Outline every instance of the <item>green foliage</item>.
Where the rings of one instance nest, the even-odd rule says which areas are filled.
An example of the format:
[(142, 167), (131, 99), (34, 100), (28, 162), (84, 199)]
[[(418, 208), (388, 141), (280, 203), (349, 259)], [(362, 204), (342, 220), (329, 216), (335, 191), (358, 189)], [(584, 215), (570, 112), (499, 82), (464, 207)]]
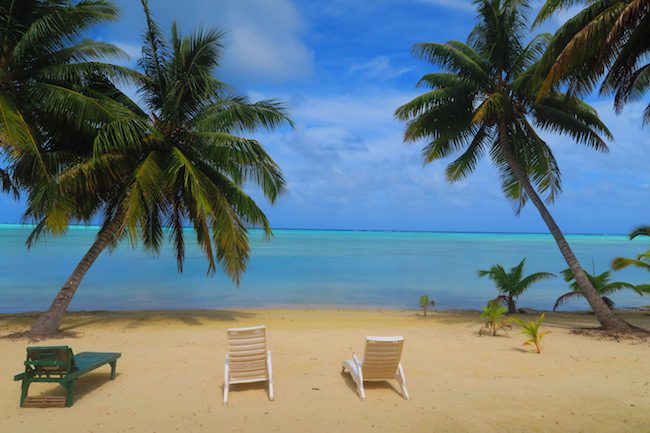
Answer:
[[(231, 87), (213, 76), (220, 61), (224, 36), (222, 32), (200, 29), (183, 37), (172, 24), (170, 38), (165, 37), (155, 21), (146, 0), (142, 0), (147, 25), (138, 72), (131, 73), (127, 78), (137, 85), (144, 107), (140, 107), (108, 82), (102, 91), (121, 108), (110, 112), (93, 135), (87, 154), (76, 155), (76, 163), (64, 168), (52, 183), (31, 194), (28, 215), (40, 222), (30, 242), (73, 219), (87, 219), (100, 212), (104, 215), (103, 229), (116, 220), (120, 223), (115, 239), (128, 238), (134, 246), (140, 241), (147, 250), (158, 253), (167, 236), (175, 248), (178, 268), (182, 272), (185, 255), (185, 225), (191, 225), (208, 264), (208, 273), (213, 274), (219, 266), (237, 284), (246, 267), (249, 255), (248, 227), (261, 227), (268, 237), (272, 233), (268, 220), (258, 205), (242, 188), (249, 183), (258, 187), (271, 203), (284, 191), (285, 181), (280, 168), (257, 140), (245, 136), (261, 129), (272, 130), (284, 124), (292, 125), (283, 104), (273, 100), (253, 102), (232, 92)], [(74, 116), (82, 106), (65, 105)]]
[(488, 270), (478, 270), (478, 277), (487, 277), (493, 281), (497, 289), (501, 294), (498, 299), (505, 301), (508, 305), (508, 314), (516, 313), (516, 301), (519, 296), (534, 284), (540, 281), (554, 277), (554, 274), (545, 272), (538, 272), (524, 277), (523, 271), (526, 259), (524, 258), (519, 264), (513, 267), (508, 272), (501, 264), (495, 264)]
[(480, 0), (475, 2), (478, 12), (478, 22), (465, 43), (457, 41), (442, 43), (418, 43), (413, 48), (414, 55), (435, 65), (441, 71), (425, 75), (418, 84), (429, 89), (397, 109), (395, 116), (406, 123), (404, 138), (406, 142), (426, 141), (422, 154), (426, 163), (456, 155), (445, 171), (450, 183), (461, 180), (473, 173), (481, 158), (488, 156), (498, 169), (504, 194), (515, 202), (517, 211), (526, 203), (528, 196), (512, 164), (516, 164), (536, 188), (551, 203), (561, 191), (561, 178), (559, 166), (548, 143), (541, 138), (539, 131), (568, 135), (575, 141), (597, 150), (606, 151), (607, 147), (603, 138), (611, 138), (611, 134), (598, 117), (595, 110), (579, 99), (559, 92), (551, 92), (538, 100), (536, 96), (540, 85), (538, 64), (551, 36), (543, 34), (529, 39), (527, 32), (527, 2), (508, 0)]
[[(127, 56), (121, 50), (110, 44), (91, 40), (83, 35), (93, 26), (117, 19), (117, 10), (111, 2), (103, 0), (89, 0), (74, 2), (56, 0), (0, 1), (0, 39), (2, 47), (0, 56), (0, 161), (6, 161), (6, 166), (0, 169), (1, 188), (16, 195), (19, 190), (41, 188), (41, 192), (55, 189), (49, 186), (57, 174), (77, 158), (77, 154), (90, 147), (93, 135), (98, 125), (125, 111), (123, 107), (100, 91), (106, 87), (106, 79), (127, 80), (131, 73), (128, 69), (102, 62), (106, 57)], [(56, 232), (66, 225), (61, 220), (62, 211), (72, 206), (61, 201), (58, 206), (53, 206), (49, 219)], [(79, 213), (77, 219), (85, 219)]]
[[(650, 292), (645, 285), (638, 286), (625, 282), (611, 282), (611, 272), (607, 271), (597, 275), (593, 275), (585, 271), (587, 277), (606, 305), (613, 310), (616, 305), (609, 295), (624, 289), (631, 289), (640, 295), (643, 295)], [(557, 299), (553, 308), (554, 311), (565, 302), (571, 299), (584, 297), (581, 289), (576, 281), (572, 271), (567, 268), (562, 273), (566, 282), (570, 283), (571, 291), (562, 295)]]
[(522, 344), (525, 346), (534, 346), (536, 353), (540, 354), (542, 349), (541, 344), (542, 338), (551, 331), (541, 331), (540, 328), (545, 317), (544, 313), (538, 315), (537, 320), (526, 322), (520, 319), (514, 319), (516, 323), (521, 326), (522, 333), (529, 338)]
[(420, 307), (423, 311), (423, 315), (427, 317), (427, 311), (430, 306), (431, 308), (435, 307), (435, 301), (431, 300), (428, 295), (422, 295), (420, 298), (419, 303)]
[[(583, 4), (584, 8), (566, 22), (555, 34), (544, 57), (544, 71), (547, 72), (541, 95), (568, 82), (571, 92), (587, 93), (600, 84), (600, 93), (615, 93), (615, 109), (620, 112), (625, 104), (631, 101), (642, 99), (650, 89), (650, 64), (646, 55), (650, 49), (650, 8), (647, 0), (546, 0), (536, 20), (536, 24), (542, 22), (559, 10), (578, 4)], [(644, 112), (644, 123), (650, 122), (650, 104)]]
[[(615, 258), (612, 262), (612, 266), (614, 270), (619, 270), (629, 266), (633, 266), (650, 271), (650, 249), (644, 253), (638, 254), (635, 259), (620, 257)], [(650, 236), (650, 226), (642, 226), (631, 232), (629, 236), (631, 240), (639, 236)]]
[(499, 330), (506, 331), (511, 328), (510, 319), (506, 317), (507, 308), (501, 305), (501, 303), (497, 300), (491, 300), (483, 309), (480, 315), (481, 318), (485, 320), (485, 326), (479, 330), (479, 335), (481, 335), (485, 332), (492, 336), (497, 336)]

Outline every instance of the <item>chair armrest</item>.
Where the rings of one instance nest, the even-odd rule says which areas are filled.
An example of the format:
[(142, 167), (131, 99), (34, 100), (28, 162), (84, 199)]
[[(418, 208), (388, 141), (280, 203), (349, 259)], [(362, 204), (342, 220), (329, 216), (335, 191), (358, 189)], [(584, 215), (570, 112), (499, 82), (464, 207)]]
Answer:
[(14, 376), (13, 380), (16, 381), (18, 381), (23, 380), (26, 375), (27, 374), (23, 372), (23, 373), (18, 374)]
[(362, 364), (358, 357), (357, 358), (356, 354), (353, 354), (353, 362), (355, 363), (359, 378), (362, 383), (363, 381)]

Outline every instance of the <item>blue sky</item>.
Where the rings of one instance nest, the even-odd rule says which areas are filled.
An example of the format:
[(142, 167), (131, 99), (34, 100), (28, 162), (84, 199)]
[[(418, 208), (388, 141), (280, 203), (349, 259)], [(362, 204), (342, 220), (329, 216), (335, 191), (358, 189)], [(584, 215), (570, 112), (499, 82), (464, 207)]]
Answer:
[[(410, 56), (410, 47), (417, 42), (442, 42), (453, 39), (464, 40), (475, 20), (471, 2), (458, 0), (240, 0), (231, 2), (208, 0), (150, 0), (151, 7), (165, 30), (175, 17), (182, 33), (200, 25), (228, 30), (223, 63), (217, 75), (254, 99), (274, 97), (286, 101), (297, 127), (258, 136), (286, 173), (289, 191), (272, 206), (263, 204), (274, 227), (295, 228), (542, 232), (547, 231), (535, 210), (530, 206), (517, 218), (509, 202), (502, 196), (495, 169), (486, 160), (471, 178), (450, 186), (443, 177), (444, 161), (422, 166), (419, 146), (402, 144), (402, 125), (393, 118), (393, 110), (419, 93), (414, 83), (433, 67)], [(650, 129), (641, 127), (642, 104), (628, 106), (620, 117), (613, 112), (610, 98), (589, 97), (616, 137), (609, 154), (601, 154), (580, 147), (564, 137), (545, 135), (555, 150), (564, 174), (564, 192), (551, 210), (566, 232), (622, 233), (648, 220), (650, 212)], [(123, 20), (94, 30), (93, 37), (118, 44), (136, 58), (145, 19), (136, 0), (118, 0)], [(0, 222), (19, 222), (22, 205), (3, 195), (0, 199)], [(551, 30), (568, 15), (564, 14), (551, 20), (542, 30)]]

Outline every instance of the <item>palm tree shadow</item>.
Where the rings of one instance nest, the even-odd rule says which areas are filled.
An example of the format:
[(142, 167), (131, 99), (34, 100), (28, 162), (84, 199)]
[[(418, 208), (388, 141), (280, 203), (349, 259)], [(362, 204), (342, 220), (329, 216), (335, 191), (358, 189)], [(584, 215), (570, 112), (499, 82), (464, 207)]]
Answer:
[(200, 326), (207, 322), (230, 322), (248, 318), (255, 317), (255, 313), (242, 312), (231, 310), (163, 310), (161, 311), (143, 311), (113, 312), (103, 311), (70, 313), (67, 318), (66, 323), (60, 327), (61, 332), (68, 332), (74, 330), (81, 330), (85, 327), (95, 324), (118, 325), (123, 325), (123, 329), (136, 329), (155, 322), (165, 322), (170, 323), (175, 321), (190, 326)]

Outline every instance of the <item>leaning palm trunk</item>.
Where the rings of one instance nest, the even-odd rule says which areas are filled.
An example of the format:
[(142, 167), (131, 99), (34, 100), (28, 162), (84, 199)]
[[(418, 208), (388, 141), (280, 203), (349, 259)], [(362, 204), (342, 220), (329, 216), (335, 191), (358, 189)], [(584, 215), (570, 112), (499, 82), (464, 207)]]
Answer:
[(102, 252), (114, 239), (120, 227), (120, 221), (116, 219), (112, 221), (100, 231), (95, 241), (71, 274), (55, 298), (47, 311), (40, 316), (27, 333), (27, 335), (37, 337), (44, 337), (53, 335), (57, 332), (64, 314), (67, 310), (70, 303), (82, 280), (92, 265)]
[(603, 328), (607, 330), (628, 331), (632, 329), (631, 325), (615, 315), (611, 309), (606, 305), (589, 280), (559, 227), (532, 185), (527, 175), (517, 161), (508, 144), (501, 141), (500, 145), (505, 159), (513, 174), (525, 191), (528, 197), (536, 207), (559, 248), (561, 253), (572, 272), (585, 297)]

